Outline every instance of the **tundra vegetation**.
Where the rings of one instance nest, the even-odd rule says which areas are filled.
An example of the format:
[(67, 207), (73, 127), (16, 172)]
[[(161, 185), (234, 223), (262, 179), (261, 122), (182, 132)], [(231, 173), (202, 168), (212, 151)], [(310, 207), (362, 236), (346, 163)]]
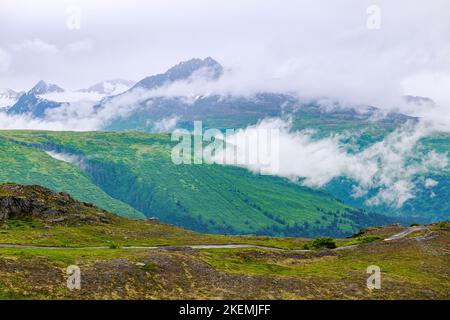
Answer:
[[(444, 222), (416, 227), (406, 236), (390, 241), (383, 240), (406, 229), (398, 224), (388, 226), (367, 228), (349, 238), (330, 239), (274, 238), (263, 236), (232, 236), (203, 234), (153, 220), (138, 220), (118, 216), (89, 203), (77, 201), (65, 193), (57, 193), (39, 186), (27, 186), (10, 183), (0, 186), (0, 299), (11, 299), (219, 299), (226, 298), (261, 299), (449, 299), (449, 280), (448, 255), (450, 223)], [(376, 264), (382, 269), (380, 290), (366, 288), (366, 267)], [(67, 278), (66, 269), (68, 265), (78, 265), (81, 271), (81, 290), (69, 290), (66, 285)], [(247, 245), (252, 246), (192, 247), (200, 244)], [(327, 249), (332, 243), (338, 249)], [(313, 250), (302, 250), (306, 244)]]

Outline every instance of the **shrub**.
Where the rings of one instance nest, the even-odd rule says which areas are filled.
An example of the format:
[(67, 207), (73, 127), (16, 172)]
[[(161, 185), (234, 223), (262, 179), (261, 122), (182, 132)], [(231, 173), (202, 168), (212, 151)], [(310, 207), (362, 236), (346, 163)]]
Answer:
[(382, 238), (375, 236), (365, 236), (363, 237), (359, 237), (345, 244), (346, 245), (356, 245), (361, 244), (368, 243), (376, 241), (382, 240)]
[(120, 249), (120, 245), (116, 243), (110, 243), (109, 248), (112, 249)]
[(157, 264), (153, 263), (146, 263), (143, 267), (142, 265), (142, 269), (148, 271), (156, 271), (160, 270), (160, 268)]
[(361, 243), (367, 243), (381, 240), (383, 239), (377, 236), (365, 236), (367, 237), (362, 237), (361, 239)]
[(443, 222), (439, 222), (435, 225), (441, 230), (446, 230), (448, 229), (450, 225), (448, 221), (441, 221)]
[(316, 239), (315, 239), (312, 244), (312, 247), (316, 249), (325, 248), (331, 249), (336, 248), (336, 244), (332, 238), (326, 237), (321, 237)]

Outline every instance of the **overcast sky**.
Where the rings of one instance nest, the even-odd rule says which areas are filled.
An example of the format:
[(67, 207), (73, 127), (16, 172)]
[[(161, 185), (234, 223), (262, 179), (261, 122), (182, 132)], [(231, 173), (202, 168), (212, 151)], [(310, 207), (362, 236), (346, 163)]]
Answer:
[[(103, 0), (56, 1), (48, 0), (0, 0), (0, 87), (27, 90), (40, 79), (71, 89), (83, 88), (103, 79), (120, 78), (135, 80), (163, 71), (177, 62), (191, 58), (211, 56), (237, 75), (238, 83), (244, 87), (270, 83), (307, 94), (334, 96), (345, 99), (351, 97), (364, 103), (389, 103), (389, 99), (404, 93), (429, 96), (440, 102), (449, 102), (450, 74), (450, 0), (327, 1), (253, 0)], [(367, 8), (375, 3), (380, 11), (379, 29), (368, 29), (367, 20), (373, 28), (377, 13)], [(76, 19), (78, 9), (80, 13), (79, 26)]]

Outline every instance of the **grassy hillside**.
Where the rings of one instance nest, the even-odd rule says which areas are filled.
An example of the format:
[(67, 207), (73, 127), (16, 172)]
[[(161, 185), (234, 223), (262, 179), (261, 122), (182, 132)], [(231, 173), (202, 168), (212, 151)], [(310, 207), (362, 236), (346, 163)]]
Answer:
[(202, 234), (171, 225), (161, 224), (156, 221), (147, 219), (131, 219), (112, 214), (88, 203), (79, 202), (66, 193), (57, 193), (37, 185), (23, 185), (12, 183), (0, 184), (0, 246), (6, 244), (13, 245), (50, 246), (70, 248), (86, 246), (109, 246), (113, 244), (119, 246), (163, 246), (217, 244), (245, 244), (262, 245), (287, 249), (302, 248), (304, 244), (311, 243), (311, 239), (293, 238), (273, 238), (253, 236), (230, 236)]
[[(326, 107), (313, 102), (305, 104), (290, 96), (271, 94), (261, 94), (251, 99), (213, 96), (201, 97), (190, 103), (181, 98), (152, 98), (151, 103), (145, 104), (127, 116), (113, 121), (106, 129), (111, 130), (128, 130), (153, 131), (155, 122), (177, 116), (177, 127), (192, 129), (194, 120), (202, 120), (204, 128), (244, 128), (266, 118), (279, 117), (292, 122), (292, 131), (313, 130), (313, 138), (324, 138), (339, 134), (343, 143), (347, 144), (348, 152), (361, 151), (377, 142), (382, 141), (386, 136), (407, 123), (417, 123), (419, 119), (396, 113), (391, 113), (381, 116), (380, 110), (371, 107), (352, 109), (337, 105)], [(431, 222), (448, 218), (450, 210), (450, 181), (449, 169), (417, 175), (414, 179), (414, 198), (408, 199), (401, 208), (391, 205), (368, 205), (367, 201), (380, 190), (372, 189), (368, 196), (355, 198), (353, 186), (358, 182), (348, 180), (344, 177), (338, 177), (325, 187), (325, 191), (349, 205), (392, 216), (404, 216), (419, 221)], [(449, 134), (434, 134), (419, 141), (415, 152), (420, 160), (420, 153), (432, 150), (442, 155), (448, 153), (450, 138)], [(433, 188), (426, 188), (423, 183), (427, 178), (432, 178), (439, 183)]]
[[(325, 193), (302, 187), (280, 178), (256, 175), (240, 168), (211, 165), (174, 165), (170, 158), (171, 144), (169, 135), (138, 133), (100, 133), (2, 131), (0, 139), (5, 147), (2, 157), (9, 157), (13, 165), (2, 174), (2, 179), (27, 183), (34, 182), (27, 173), (37, 171), (42, 184), (57, 190), (66, 187), (78, 198), (82, 195), (81, 182), (127, 204), (147, 216), (155, 216), (166, 222), (203, 232), (236, 234), (240, 233), (303, 236), (330, 235), (348, 235), (364, 226), (389, 223), (393, 221), (380, 215), (371, 215), (346, 205)], [(76, 165), (54, 160), (40, 149), (51, 150), (77, 156), (81, 161), (83, 170), (78, 169)], [(92, 196), (90, 201), (107, 208)], [(30, 154), (43, 158), (35, 162)], [(75, 182), (70, 180), (73, 171)], [(30, 159), (24, 162), (21, 158)]]
[(43, 151), (39, 149), (28, 147), (0, 138), (0, 182), (13, 181), (18, 183), (31, 184), (40, 184), (50, 188), (56, 191), (65, 191), (70, 193), (77, 199), (88, 202), (92, 202), (110, 211), (119, 213), (125, 216), (140, 218), (143, 214), (126, 204), (110, 196), (92, 182), (88, 176), (77, 167), (67, 163), (54, 159)]

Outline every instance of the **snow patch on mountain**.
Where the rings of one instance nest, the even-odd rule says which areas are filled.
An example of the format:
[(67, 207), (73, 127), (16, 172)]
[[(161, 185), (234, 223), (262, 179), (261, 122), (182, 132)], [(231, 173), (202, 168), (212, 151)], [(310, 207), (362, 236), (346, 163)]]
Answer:
[(52, 93), (59, 93), (64, 92), (64, 89), (54, 84), (48, 83), (42, 80), (41, 80), (27, 93), (29, 94), (40, 95)]
[(10, 107), (16, 103), (19, 98), (23, 95), (23, 92), (16, 92), (13, 90), (6, 88), (0, 88), (0, 109), (2, 109)]
[(116, 95), (124, 92), (132, 87), (136, 83), (130, 80), (118, 79), (113, 79), (111, 80), (106, 80), (95, 84), (85, 89), (78, 90), (79, 92), (88, 93), (95, 93), (103, 96), (112, 95)]

